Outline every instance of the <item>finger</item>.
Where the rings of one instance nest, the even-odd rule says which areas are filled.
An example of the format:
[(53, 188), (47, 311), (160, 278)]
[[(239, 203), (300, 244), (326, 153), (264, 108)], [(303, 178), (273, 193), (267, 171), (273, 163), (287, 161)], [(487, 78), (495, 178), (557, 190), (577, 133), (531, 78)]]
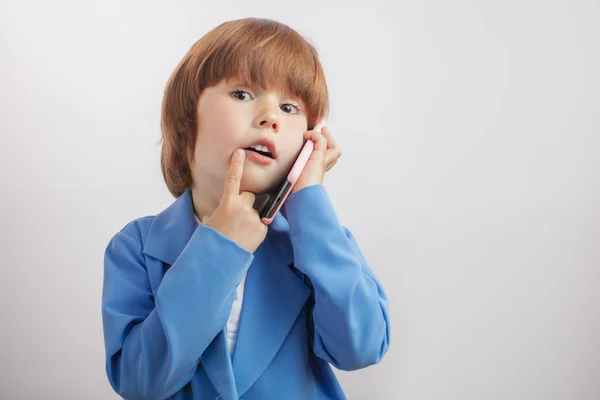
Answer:
[(324, 129), (328, 128), (325, 126), (318, 130), (317, 130), (313, 128), (313, 130), (309, 130), (304, 132), (304, 139), (307, 140), (311, 138), (315, 133), (322, 133)]
[(329, 171), (337, 162), (337, 160), (336, 160), (331, 163), (327, 165), (326, 170), (327, 171)]
[(326, 153), (325, 158), (327, 164), (330, 164), (338, 159), (341, 155), (342, 154), (341, 149), (337, 148), (329, 148), (331, 149), (327, 149)]
[(228, 171), (228, 175), (224, 186), (223, 195), (226, 198), (231, 198), (239, 195), (240, 189), (240, 185), (242, 177), (245, 158), (245, 151), (242, 149), (237, 149), (232, 156), (232, 157)]
[(339, 148), (339, 146), (337, 142), (333, 137), (330, 130), (329, 131), (329, 127), (325, 126), (321, 131), (322, 135), (324, 136), (327, 141), (328, 145), (328, 149), (335, 148)]
[(336, 154), (339, 153), (338, 158), (340, 154), (341, 156), (341, 149), (339, 145), (335, 139), (332, 135), (331, 132), (327, 126), (325, 126), (322, 131), (323, 138), (324, 137), (327, 141), (327, 147), (328, 153)]
[(247, 204), (251, 207), (253, 206), (256, 200), (256, 196), (254, 193), (247, 191), (242, 191), (239, 196), (243, 204)]
[(327, 149), (327, 139), (319, 132), (313, 132), (312, 140), (315, 142), (315, 148), (314, 150), (318, 152), (325, 152)]

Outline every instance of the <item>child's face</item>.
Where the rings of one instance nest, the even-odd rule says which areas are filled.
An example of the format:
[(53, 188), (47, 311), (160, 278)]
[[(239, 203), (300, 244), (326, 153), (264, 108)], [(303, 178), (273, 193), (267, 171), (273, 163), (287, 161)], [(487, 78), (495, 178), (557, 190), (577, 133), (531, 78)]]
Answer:
[(261, 194), (274, 190), (288, 172), (300, 151), (303, 143), (303, 135), (307, 128), (307, 118), (302, 100), (289, 93), (266, 92), (259, 87), (248, 87), (240, 79), (223, 80), (215, 86), (204, 88), (198, 103), (198, 131), (192, 167), (192, 176), (196, 185), (202, 185), (202, 181), (212, 186), (217, 182), (223, 183), (226, 177), (232, 153), (239, 148), (246, 149), (260, 139), (264, 138), (272, 140), (276, 148), (276, 157), (267, 165), (257, 162), (247, 150), (241, 186), (241, 190)]

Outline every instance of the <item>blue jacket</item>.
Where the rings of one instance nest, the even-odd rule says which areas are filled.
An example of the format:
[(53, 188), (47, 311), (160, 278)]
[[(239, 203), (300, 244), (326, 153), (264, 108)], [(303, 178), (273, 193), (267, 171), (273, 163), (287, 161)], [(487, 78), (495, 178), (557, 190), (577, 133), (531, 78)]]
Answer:
[[(189, 190), (158, 215), (134, 220), (114, 236), (106, 248), (102, 300), (102, 313), (108, 378), (113, 389), (125, 399), (244, 399), (248, 400), (289, 399), (346, 399), (329, 363), (341, 370), (356, 370), (379, 362), (389, 347), (389, 327), (386, 295), (364, 258), (352, 234), (340, 225), (323, 185), (313, 185), (290, 195), (283, 208), (269, 227), (266, 238), (253, 254), (212, 228), (197, 224), (193, 212), (192, 196)], [(237, 342), (232, 358), (229, 354), (224, 331), (238, 285), (248, 272)]]

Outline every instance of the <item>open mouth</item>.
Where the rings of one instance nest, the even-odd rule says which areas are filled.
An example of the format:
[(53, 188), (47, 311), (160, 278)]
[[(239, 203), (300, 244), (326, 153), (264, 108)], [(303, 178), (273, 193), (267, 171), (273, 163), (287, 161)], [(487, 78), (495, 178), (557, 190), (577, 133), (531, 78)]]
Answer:
[(274, 158), (270, 152), (268, 151), (268, 147), (263, 145), (254, 145), (256, 146), (252, 146), (245, 149), (251, 151), (252, 151), (262, 155), (268, 157), (272, 159)]

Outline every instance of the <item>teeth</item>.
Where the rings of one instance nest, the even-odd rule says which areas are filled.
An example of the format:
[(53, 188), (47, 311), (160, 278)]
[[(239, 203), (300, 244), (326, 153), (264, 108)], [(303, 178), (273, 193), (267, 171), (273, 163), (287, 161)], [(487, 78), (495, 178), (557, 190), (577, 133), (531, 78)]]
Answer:
[(268, 147), (263, 145), (255, 145), (250, 147), (252, 148), (259, 151), (265, 152), (270, 154), (269, 150), (268, 152)]

